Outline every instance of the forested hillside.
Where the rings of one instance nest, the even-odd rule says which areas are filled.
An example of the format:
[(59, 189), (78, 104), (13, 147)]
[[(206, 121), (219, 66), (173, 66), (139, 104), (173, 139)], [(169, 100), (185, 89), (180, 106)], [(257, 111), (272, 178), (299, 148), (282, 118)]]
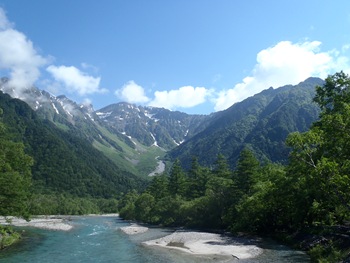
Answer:
[(215, 162), (216, 157), (219, 153), (224, 155), (232, 168), (235, 164), (240, 153), (245, 146), (249, 146), (257, 156), (258, 160), (269, 160), (275, 162), (286, 163), (288, 158), (289, 150), (285, 144), (285, 139), (290, 132), (298, 131), (302, 132), (307, 130), (313, 121), (317, 120), (319, 112), (319, 107), (311, 101), (315, 93), (315, 86), (324, 84), (323, 80), (316, 78), (310, 78), (305, 81), (295, 86), (289, 85), (276, 89), (270, 88), (243, 101), (235, 104), (225, 111), (216, 113), (207, 128), (168, 153), (168, 157), (173, 160), (178, 158), (185, 167), (189, 167), (192, 156), (196, 156), (201, 164), (208, 166)]
[(8, 95), (0, 93), (0, 106), (3, 110), (2, 120), (7, 128), (12, 140), (18, 142), (22, 142), (25, 146), (25, 152), (34, 158), (34, 163), (32, 167), (33, 187), (33, 191), (37, 193), (68, 193), (74, 196), (85, 197), (95, 197), (106, 198), (117, 197), (122, 193), (132, 189), (140, 189), (144, 183), (141, 179), (130, 173), (123, 171), (97, 150), (93, 148), (89, 142), (74, 135), (59, 129), (49, 121), (42, 120), (27, 104), (22, 101), (17, 99), (13, 99)]

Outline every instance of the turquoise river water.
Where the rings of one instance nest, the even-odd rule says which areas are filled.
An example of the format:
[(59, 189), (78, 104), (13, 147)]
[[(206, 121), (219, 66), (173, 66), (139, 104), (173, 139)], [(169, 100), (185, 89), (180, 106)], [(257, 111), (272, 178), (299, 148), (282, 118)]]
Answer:
[(173, 230), (157, 228), (151, 228), (147, 233), (129, 236), (118, 229), (123, 226), (127, 226), (130, 224), (117, 217), (89, 216), (87, 217), (72, 217), (72, 222), (74, 225), (74, 229), (68, 232), (60, 231), (54, 231), (30, 228), (20, 228), (25, 230), (24, 238), (20, 242), (13, 246), (0, 252), (0, 263), (56, 263), (60, 262), (65, 263), (114, 263), (118, 262), (123, 263), (165, 263), (234, 262), (259, 262), (263, 263), (304, 262), (309, 262), (308, 258), (304, 253), (292, 250), (284, 246), (267, 241), (260, 244), (264, 251), (260, 256), (253, 259), (240, 260), (230, 259), (220, 259), (213, 257), (193, 256), (180, 251), (162, 248), (145, 246), (142, 242), (164, 236), (170, 234)]

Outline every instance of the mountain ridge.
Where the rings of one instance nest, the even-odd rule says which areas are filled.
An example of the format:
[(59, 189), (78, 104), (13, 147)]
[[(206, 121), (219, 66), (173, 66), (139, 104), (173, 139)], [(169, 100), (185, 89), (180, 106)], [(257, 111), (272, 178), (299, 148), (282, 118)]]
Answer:
[[(211, 165), (218, 153), (222, 153), (233, 164), (242, 148), (247, 146), (253, 149), (260, 159), (267, 159), (279, 162), (286, 162), (288, 151), (284, 145), (284, 139), (289, 132), (296, 131), (304, 131), (318, 116), (318, 111), (312, 103), (312, 98), (315, 86), (323, 84), (323, 80), (316, 78), (309, 78), (296, 85), (286, 85), (275, 89), (271, 87), (240, 102), (234, 104), (228, 109), (206, 115), (192, 114), (160, 108), (144, 106), (123, 102), (108, 105), (98, 110), (94, 110), (92, 104), (78, 104), (63, 95), (57, 97), (33, 87), (25, 92), (23, 98), (42, 118), (47, 119), (63, 130), (71, 131), (86, 139), (115, 163), (127, 169), (131, 172), (145, 176), (152, 173), (158, 164), (160, 159), (173, 160), (178, 157), (186, 166), (193, 155), (203, 155), (212, 157), (200, 157), (201, 162), (206, 165)], [(273, 154), (275, 146), (282, 157)], [(288, 119), (290, 123), (283, 120)]]
[[(223, 111), (218, 113), (214, 121), (205, 129), (167, 154), (167, 158), (173, 160), (177, 158), (188, 168), (190, 159), (195, 155), (203, 165), (212, 165), (219, 153), (223, 154), (229, 161), (230, 165), (234, 166), (240, 151), (245, 147), (251, 148), (258, 156), (262, 160), (267, 159), (272, 161), (286, 163), (289, 151), (284, 144), (285, 138), (290, 132), (297, 131), (305, 131), (310, 127), (311, 123), (318, 118), (319, 109), (312, 101), (316, 85), (323, 85), (324, 81), (318, 78), (309, 78), (304, 81), (296, 85), (288, 85), (275, 89), (270, 88), (252, 96), (241, 102), (234, 104), (229, 108)], [(284, 120), (288, 119), (289, 123)]]
[(141, 179), (132, 174), (125, 171), (115, 165), (99, 151), (94, 148), (85, 140), (56, 127), (52, 122), (46, 119), (42, 119), (29, 105), (21, 100), (13, 98), (6, 94), (0, 91), (0, 107), (3, 111), (1, 118), (12, 141), (24, 143), (26, 153), (30, 155), (34, 160), (34, 164), (32, 168), (32, 173), (35, 192), (40, 193), (52, 192), (61, 193), (67, 193), (76, 196), (82, 197), (109, 198), (119, 196), (123, 193), (135, 188), (140, 189), (144, 183)]

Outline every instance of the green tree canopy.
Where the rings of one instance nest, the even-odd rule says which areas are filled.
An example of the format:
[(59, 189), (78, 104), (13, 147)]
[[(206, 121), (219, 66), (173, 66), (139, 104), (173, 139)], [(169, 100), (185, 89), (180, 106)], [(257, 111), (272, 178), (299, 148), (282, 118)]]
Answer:
[(234, 175), (234, 179), (236, 186), (241, 194), (249, 194), (254, 178), (258, 172), (260, 164), (259, 162), (254, 155), (254, 153), (250, 150), (248, 148), (244, 148), (241, 152), (238, 160), (236, 169)]
[(173, 195), (180, 195), (180, 196), (184, 195), (185, 191), (186, 191), (185, 186), (186, 188), (186, 178), (181, 166), (179, 159), (176, 159), (172, 167), (170, 172), (169, 183), (169, 192)]
[(295, 209), (299, 209), (298, 220), (301, 225), (305, 222), (310, 224), (319, 222), (329, 224), (340, 223), (347, 218), (349, 218), (350, 190), (349, 192), (350, 178), (350, 81), (349, 76), (342, 72), (329, 76), (326, 80), (325, 85), (316, 87), (316, 95), (314, 100), (320, 105), (322, 111), (319, 119), (308, 132), (302, 133), (294, 133), (289, 136), (286, 143), (293, 148), (289, 170), (289, 175), (298, 178), (295, 182), (300, 186), (295, 193), (298, 197), (295, 199), (302, 199), (304, 203), (300, 203)]
[(24, 145), (20, 143), (15, 143), (8, 139), (8, 135), (2, 122), (0, 122), (0, 215), (5, 216), (12, 215), (28, 218), (28, 200), (30, 196), (31, 174), (31, 166), (33, 162), (32, 158), (24, 153)]

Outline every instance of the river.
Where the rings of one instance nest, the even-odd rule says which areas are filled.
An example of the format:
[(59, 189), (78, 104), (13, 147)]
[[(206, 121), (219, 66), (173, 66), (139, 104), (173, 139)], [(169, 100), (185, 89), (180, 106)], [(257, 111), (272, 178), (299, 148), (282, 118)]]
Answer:
[(264, 252), (256, 258), (236, 261), (234, 259), (226, 260), (213, 259), (212, 257), (204, 257), (189, 255), (179, 251), (161, 248), (145, 246), (141, 242), (165, 236), (173, 232), (169, 229), (155, 228), (150, 228), (150, 230), (143, 234), (129, 236), (117, 229), (130, 224), (117, 217), (90, 216), (72, 217), (73, 230), (65, 232), (30, 228), (19, 228), (25, 230), (24, 236), (22, 241), (11, 247), (0, 252), (0, 263), (56, 263), (60, 262), (68, 263), (72, 262), (97, 263), (168, 263), (231, 262), (242, 262), (246, 263), (257, 262), (262, 263), (305, 262), (309, 262), (308, 257), (304, 253), (292, 250), (284, 246), (269, 242), (264, 242), (263, 246)]

